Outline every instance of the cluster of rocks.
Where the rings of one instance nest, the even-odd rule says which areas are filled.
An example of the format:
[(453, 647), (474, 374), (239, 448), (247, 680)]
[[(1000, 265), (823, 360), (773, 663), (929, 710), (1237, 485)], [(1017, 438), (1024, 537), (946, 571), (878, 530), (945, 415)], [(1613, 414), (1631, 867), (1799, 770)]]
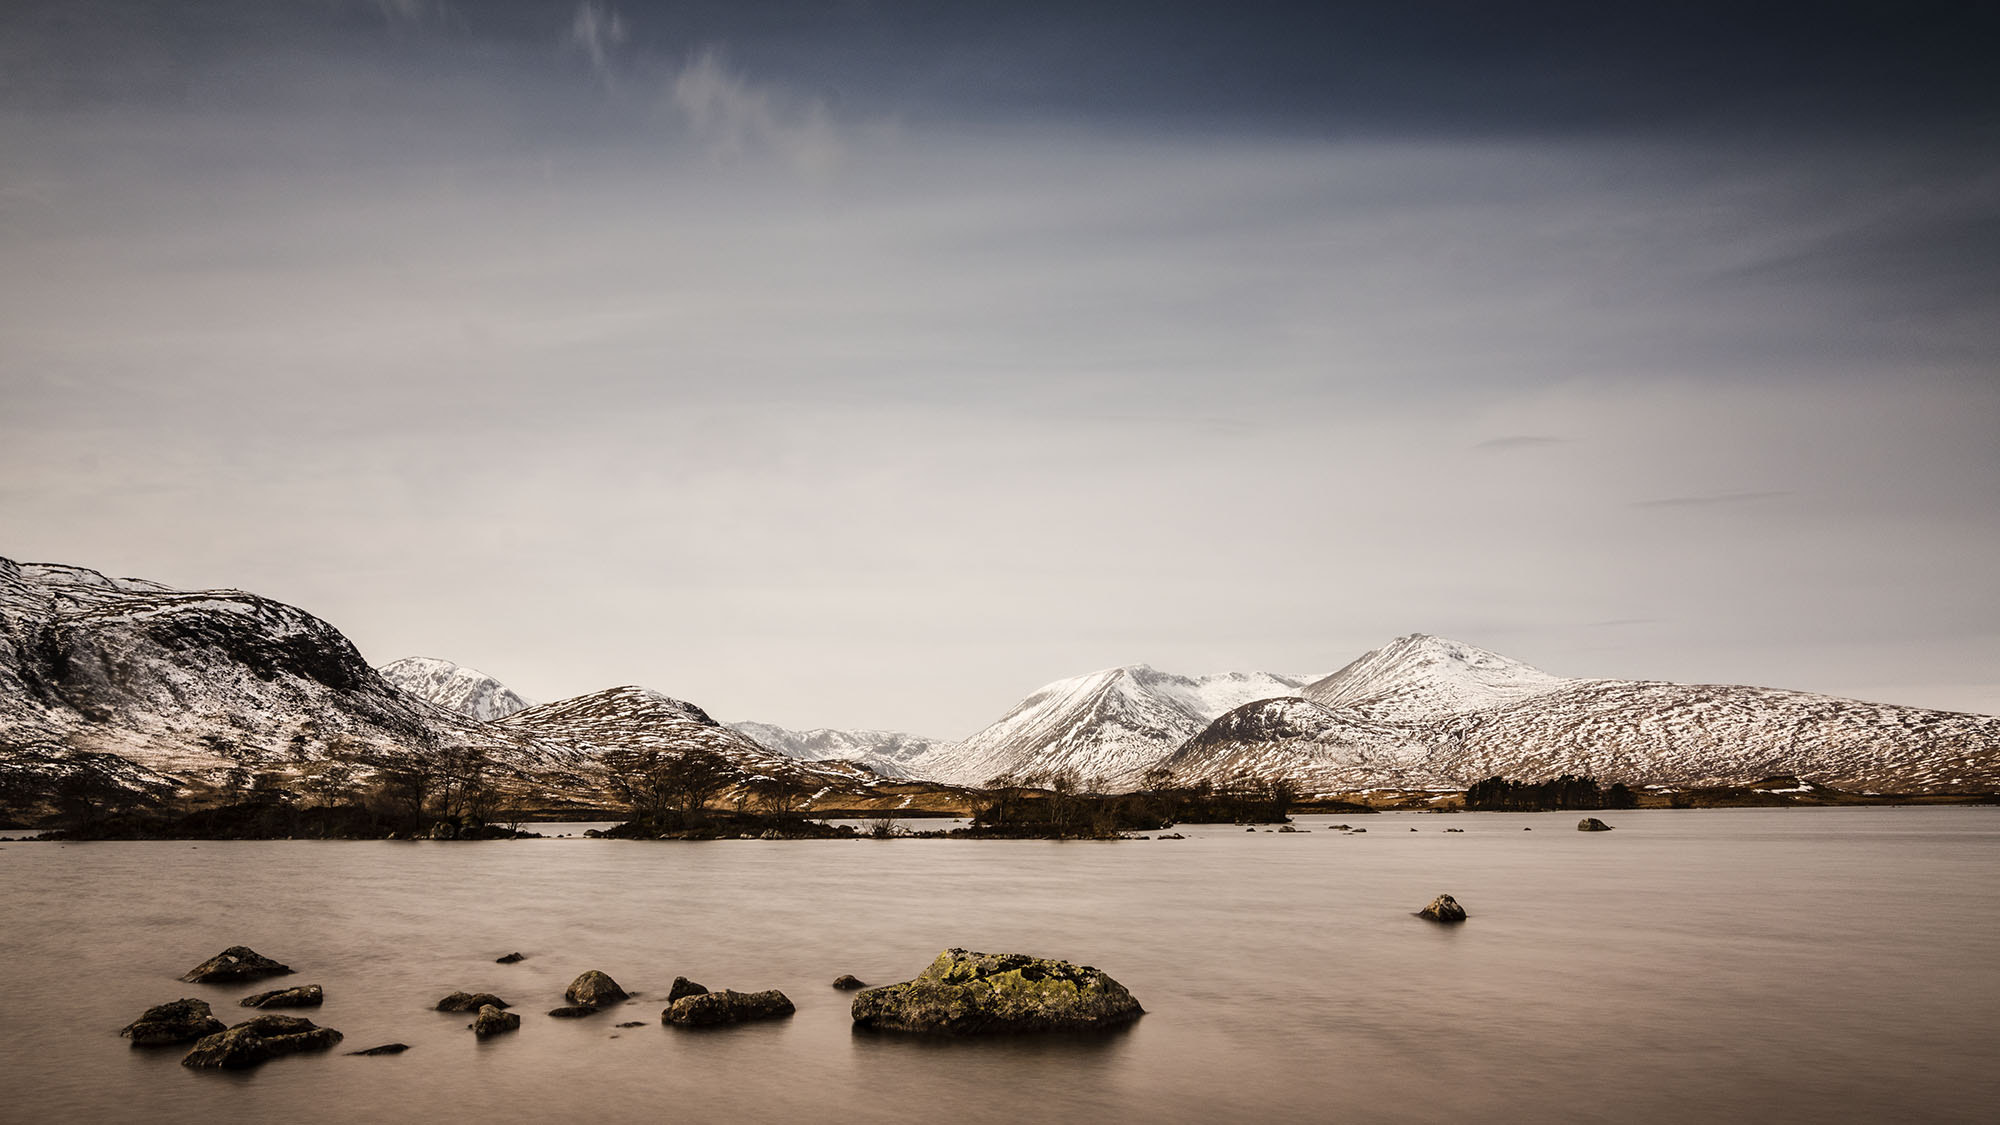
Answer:
[[(225, 1026), (203, 999), (183, 998), (149, 1008), (120, 1032), (138, 1046), (158, 1046), (194, 1042), (181, 1064), (193, 1068), (245, 1068), (285, 1054), (328, 1049), (341, 1041), (342, 1033), (297, 1016), (260, 1015), (233, 1026)], [(243, 946), (233, 946), (184, 974), (180, 979), (193, 983), (233, 983), (294, 972), (291, 968)], [(257, 993), (242, 999), (239, 1005), (257, 1009), (315, 1007), (324, 1002), (323, 989), (317, 984)]]

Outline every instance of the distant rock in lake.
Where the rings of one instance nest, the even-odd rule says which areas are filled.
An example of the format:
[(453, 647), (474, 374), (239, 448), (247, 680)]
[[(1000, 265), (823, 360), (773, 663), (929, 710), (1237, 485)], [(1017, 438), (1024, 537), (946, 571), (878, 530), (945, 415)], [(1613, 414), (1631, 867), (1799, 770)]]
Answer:
[(1440, 894), (1429, 904), (1418, 912), (1418, 916), (1434, 922), (1447, 923), (1464, 922), (1468, 916), (1463, 907), (1450, 894)]
[(858, 1028), (949, 1035), (973, 1035), (1113, 1027), (1135, 1020), (1144, 1010), (1121, 984), (1097, 968), (1018, 954), (985, 954), (955, 948), (944, 952), (914, 980), (860, 992), (852, 1004), (851, 1015)]
[(1577, 830), (1585, 832), (1602, 832), (1613, 830), (1611, 826), (1594, 817), (1586, 817), (1579, 821)]
[(835, 979), (832, 983), (833, 989), (846, 991), (862, 989), (866, 987), (865, 983), (849, 973)]
[(202, 999), (184, 998), (149, 1008), (136, 1020), (121, 1030), (120, 1034), (139, 1046), (163, 1045), (191, 1041), (226, 1030), (226, 1025), (214, 1016), (208, 1003)]
[(320, 1006), (325, 1001), (322, 986), (315, 984), (258, 993), (238, 1001), (240, 1006), (263, 1009), (314, 1007)]
[(625, 1000), (630, 995), (605, 973), (597, 970), (589, 970), (577, 977), (565, 990), (565, 997), (574, 1004), (602, 1007)]
[(787, 1017), (795, 1012), (794, 1004), (779, 990), (744, 993), (723, 990), (687, 996), (675, 1001), (662, 1012), (662, 1022), (682, 1027), (707, 1027), (742, 1022)]
[(321, 1027), (304, 1018), (278, 1015), (264, 1015), (199, 1040), (181, 1063), (190, 1068), (238, 1069), (255, 1065), (278, 1056), (308, 1051), (329, 1049), (341, 1041), (343, 1034), (331, 1028)]
[(509, 1003), (493, 994), (484, 992), (475, 994), (460, 991), (452, 993), (435, 1003), (434, 1010), (448, 1012), (476, 1011), (485, 1005), (503, 1009), (510, 1007)]
[(518, 1030), (522, 1021), (518, 1014), (504, 1011), (492, 1005), (487, 1005), (480, 1008), (474, 1022), (470, 1026), (476, 1036), (483, 1038), (502, 1033)]
[(258, 954), (246, 946), (230, 947), (184, 974), (180, 979), (191, 983), (212, 983), (251, 980), (266, 976), (290, 974), (294, 971), (288, 966)]

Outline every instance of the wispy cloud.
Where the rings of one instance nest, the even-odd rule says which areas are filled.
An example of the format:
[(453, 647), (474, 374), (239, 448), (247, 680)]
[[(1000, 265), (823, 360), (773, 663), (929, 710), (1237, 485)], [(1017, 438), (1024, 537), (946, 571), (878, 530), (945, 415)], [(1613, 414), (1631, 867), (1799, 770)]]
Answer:
[(1683, 508), (1725, 506), (1752, 503), (1789, 496), (1791, 491), (1749, 491), (1652, 499), (1634, 502), (1631, 506), (1639, 508)]
[(1524, 434), (1503, 436), (1479, 442), (1474, 448), (1482, 450), (1505, 451), (1565, 444), (1567, 439), (1546, 435), (1534, 435)]
[(444, 0), (374, 0), (376, 7), (386, 21), (392, 24), (420, 24), (443, 21), (449, 10)]
[(589, 0), (584, 0), (578, 7), (563, 40), (565, 45), (582, 52), (602, 79), (608, 84), (613, 80), (613, 55), (628, 40), (629, 34), (623, 17), (615, 8)]
[(826, 172), (839, 162), (842, 154), (841, 140), (825, 107), (817, 101), (797, 101), (772, 87), (755, 83), (729, 66), (720, 50), (711, 46), (697, 53), (676, 75), (669, 90), (669, 103), (719, 156), (729, 160), (760, 151), (775, 153), (804, 172)]

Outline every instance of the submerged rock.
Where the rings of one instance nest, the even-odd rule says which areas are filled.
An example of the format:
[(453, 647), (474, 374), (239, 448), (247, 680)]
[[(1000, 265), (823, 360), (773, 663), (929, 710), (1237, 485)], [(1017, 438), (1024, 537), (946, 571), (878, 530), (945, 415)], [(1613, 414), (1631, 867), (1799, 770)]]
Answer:
[(845, 974), (832, 981), (832, 987), (837, 990), (856, 990), (866, 987), (865, 983), (850, 974)]
[(1417, 913), (1418, 916), (1435, 922), (1450, 923), (1463, 922), (1469, 916), (1450, 894), (1440, 894), (1429, 904)]
[(518, 1014), (504, 1011), (492, 1005), (485, 1005), (480, 1008), (474, 1022), (469, 1026), (477, 1036), (482, 1038), (497, 1034), (518, 1030), (522, 1022)]
[(303, 1018), (278, 1015), (264, 1015), (200, 1039), (182, 1061), (182, 1065), (193, 1068), (220, 1068), (233, 1069), (252, 1066), (278, 1056), (308, 1051), (329, 1049), (341, 1041), (343, 1035), (337, 1030), (318, 1026)]
[(399, 1054), (409, 1049), (409, 1045), (397, 1042), (386, 1044), (372, 1048), (346, 1053), (351, 1056), (378, 1056)]
[(214, 1016), (208, 1003), (202, 999), (184, 998), (149, 1008), (136, 1020), (121, 1030), (119, 1034), (132, 1040), (135, 1045), (161, 1045), (192, 1041), (226, 1030), (226, 1025)]
[(449, 1012), (476, 1011), (483, 1007), (488, 1006), (503, 1009), (510, 1007), (509, 1003), (493, 994), (484, 992), (475, 994), (459, 991), (450, 994), (437, 1002), (434, 1010)]
[(629, 994), (604, 972), (590, 969), (574, 980), (565, 992), (565, 997), (574, 1004), (589, 1005), (595, 1007), (601, 1007), (627, 999)]
[(550, 1017), (567, 1019), (587, 1017), (598, 1013), (601, 1009), (588, 1005), (572, 1005), (552, 1009), (547, 1013)]
[(244, 998), (238, 1003), (244, 1007), (267, 1009), (311, 1007), (320, 1006), (324, 1000), (322, 986), (314, 984), (286, 989), (273, 990), (259, 993)]
[(1594, 817), (1586, 817), (1579, 821), (1577, 830), (1585, 832), (1599, 832), (1613, 830), (1611, 826)]
[(230, 947), (184, 974), (180, 979), (191, 983), (211, 983), (250, 980), (266, 976), (290, 974), (294, 971), (290, 967), (261, 955), (245, 946)]
[(502, 956), (496, 959), (495, 963), (502, 964), (510, 964), (517, 963), (525, 959), (525, 955), (517, 951)]
[(644, 1021), (630, 1021), (619, 1023), (615, 1025), (617, 1028), (626, 1029), (646, 1026)]
[(739, 1022), (787, 1017), (795, 1012), (794, 1004), (779, 990), (769, 990), (752, 993), (740, 993), (726, 990), (686, 996), (670, 1004), (662, 1013), (662, 1022), (684, 1027), (707, 1027)]
[(670, 988), (667, 999), (669, 1005), (685, 997), (705, 994), (709, 992), (707, 988), (682, 976), (676, 976)]
[(1145, 1011), (1123, 986), (1097, 968), (1018, 954), (988, 954), (950, 948), (942, 954), (914, 980), (861, 992), (852, 1003), (851, 1014), (856, 1026), (871, 1029), (950, 1035), (1009, 1033), (1111, 1027), (1133, 1021)]

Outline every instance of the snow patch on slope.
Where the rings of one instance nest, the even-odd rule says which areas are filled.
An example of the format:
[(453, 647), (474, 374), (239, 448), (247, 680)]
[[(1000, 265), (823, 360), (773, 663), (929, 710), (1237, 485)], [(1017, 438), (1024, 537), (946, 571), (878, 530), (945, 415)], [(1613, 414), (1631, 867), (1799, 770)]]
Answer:
[(427, 657), (406, 657), (382, 666), (376, 670), (394, 686), (436, 705), (484, 721), (494, 721), (534, 705), (496, 679), (480, 671), (445, 660)]

